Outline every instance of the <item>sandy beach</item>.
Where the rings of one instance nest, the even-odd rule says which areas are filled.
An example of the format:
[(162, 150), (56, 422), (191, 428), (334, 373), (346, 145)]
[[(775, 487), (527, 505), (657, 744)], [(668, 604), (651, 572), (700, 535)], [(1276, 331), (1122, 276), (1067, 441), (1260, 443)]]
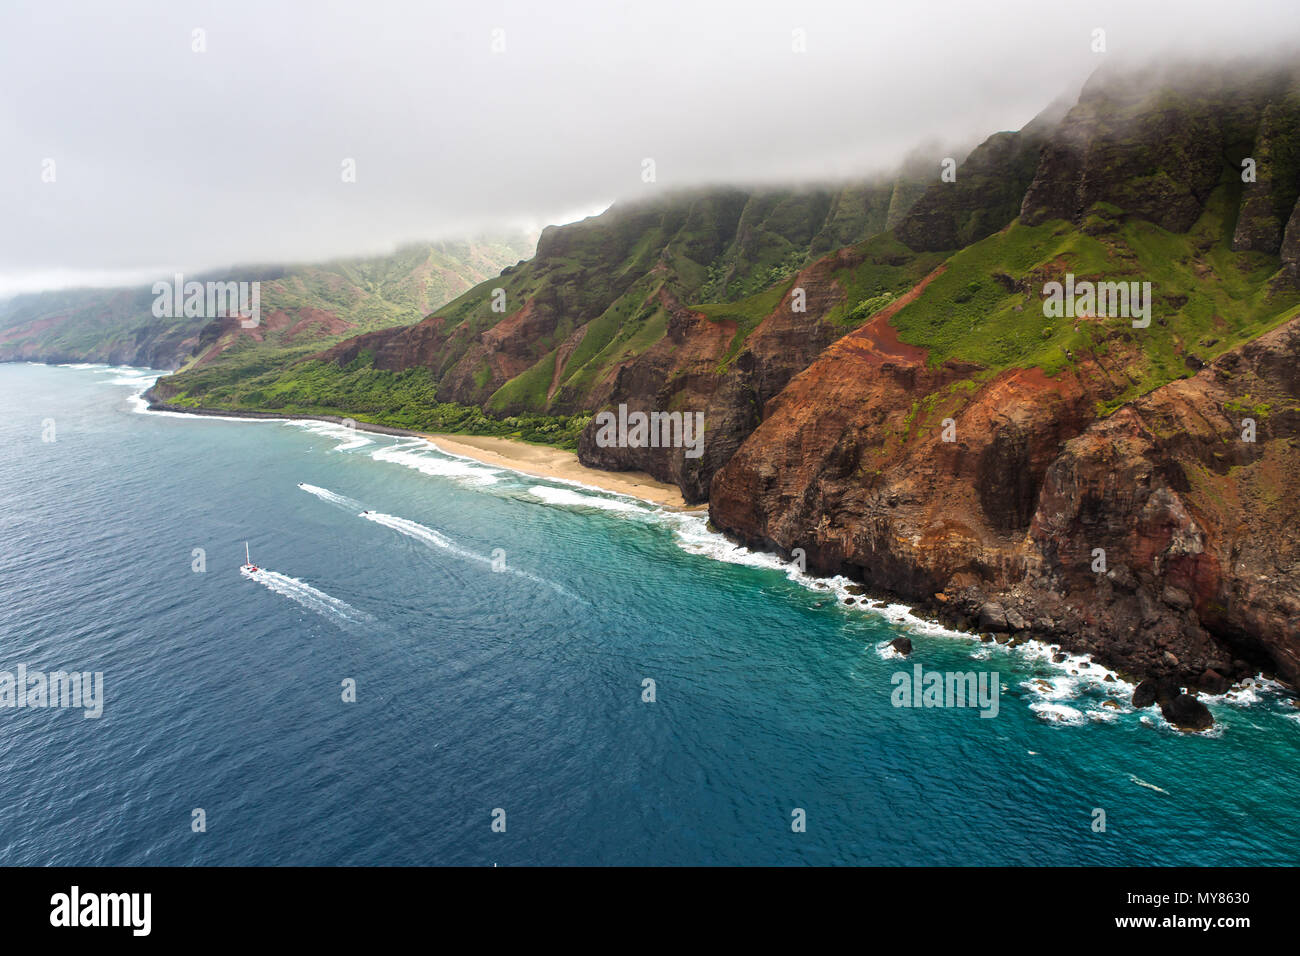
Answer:
[(577, 482), (604, 491), (632, 496), (658, 505), (685, 510), (704, 509), (706, 505), (688, 506), (676, 486), (658, 480), (643, 472), (613, 472), (590, 468), (579, 463), (576, 453), (561, 449), (527, 443), (513, 439), (493, 436), (425, 434), (420, 435), (446, 453), (470, 458), (485, 464), (507, 468), (537, 477)]

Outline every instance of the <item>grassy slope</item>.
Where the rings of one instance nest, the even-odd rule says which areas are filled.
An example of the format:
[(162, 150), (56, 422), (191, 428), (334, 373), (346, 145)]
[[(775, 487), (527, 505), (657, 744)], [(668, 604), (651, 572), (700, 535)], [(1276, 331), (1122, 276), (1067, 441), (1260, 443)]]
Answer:
[[(1082, 230), (1060, 220), (1029, 228), (1017, 223), (950, 257), (946, 272), (892, 319), (903, 341), (929, 349), (932, 364), (954, 357), (985, 366), (984, 378), (1013, 367), (1038, 367), (1054, 377), (1090, 348), (1105, 353), (1107, 336), (1117, 334), (1137, 345), (1135, 358), (1125, 370), (1131, 385), (1097, 413), (1105, 415), (1127, 402), (1173, 380), (1190, 375), (1189, 355), (1206, 362), (1300, 313), (1300, 292), (1272, 288), (1270, 280), (1280, 265), (1275, 256), (1231, 251), (1237, 197), (1231, 183), (1224, 183), (1211, 198), (1202, 217), (1187, 234), (1173, 233), (1100, 204), (1091, 211)], [(1077, 280), (1151, 282), (1153, 302), (1150, 328), (1132, 328), (1130, 319), (1054, 319), (1043, 316), (1043, 283), (1062, 276), (1073, 271)], [(1000, 273), (1017, 286), (1013, 292), (995, 278)], [(943, 402), (944, 414), (952, 414), (953, 403)], [(938, 396), (925, 399), (932, 406)]]
[[(458, 362), (479, 335), (530, 302), (553, 319), (554, 328), (528, 345), (537, 358), (532, 366), (488, 395), (483, 408), (496, 417), (520, 412), (569, 420), (556, 412), (583, 408), (583, 396), (619, 363), (654, 345), (666, 333), (668, 314), (660, 293), (678, 302), (747, 300), (736, 307), (747, 311), (774, 299), (770, 287), (784, 283), (813, 257), (883, 228), (894, 186), (885, 181), (833, 190), (793, 190), (751, 193), (729, 189), (680, 194), (656, 201), (616, 207), (601, 216), (545, 233), (534, 258), (476, 286), (437, 310), (449, 329), (461, 328), (460, 334), (450, 336), (429, 379), (436, 381)], [(221, 372), (197, 368), (168, 383), (180, 389), (184, 400), (216, 407), (255, 408), (259, 397), (274, 401), (310, 381), (318, 404), (378, 393), (385, 374), (364, 366), (331, 371), (308, 364), (287, 367), (277, 374), (223, 358)], [(580, 328), (583, 336), (566, 360), (562, 382), (554, 382), (560, 346)], [(505, 291), (506, 313), (490, 308), (497, 289)], [(435, 404), (450, 406), (445, 395), (421, 402), (427, 416)], [(484, 365), (473, 376), (480, 388), (489, 381), (490, 370)], [(748, 320), (736, 348), (759, 317)], [(345, 414), (359, 409), (331, 408)], [(395, 407), (405, 399), (393, 395)]]
[[(1089, 349), (1107, 350), (1106, 337), (1115, 332), (1139, 344), (1138, 359), (1125, 369), (1132, 385), (1098, 414), (1191, 372), (1186, 360), (1190, 354), (1206, 362), (1300, 312), (1300, 292), (1271, 290), (1269, 280), (1279, 267), (1276, 257), (1231, 251), (1237, 195), (1230, 182), (1217, 189), (1200, 221), (1186, 234), (1173, 233), (1100, 204), (1080, 228), (1059, 220), (1028, 228), (1017, 223), (947, 258), (947, 270), (892, 320), (904, 341), (927, 348), (934, 364), (954, 357), (985, 367), (975, 378), (983, 380), (1011, 367), (1039, 367), (1054, 376)], [(374, 370), (363, 357), (344, 370), (315, 361), (289, 367), (249, 357), (242, 366), (191, 373), (183, 402), (306, 413), (350, 414), (371, 421), (420, 429), (515, 435), (571, 447), (587, 416), (551, 416), (545, 412), (557, 355), (552, 351), (493, 395), (488, 411), (514, 400), (531, 410), (499, 422), (475, 407), (437, 401), (435, 377), (423, 368), (396, 374)], [(582, 389), (615, 362), (648, 347), (662, 336), (667, 317), (655, 294), (664, 280), (643, 275), (593, 322), (569, 361), (565, 387)], [(861, 242), (862, 264), (834, 273), (847, 299), (828, 316), (849, 331), (944, 260), (943, 254), (915, 254), (887, 234)], [(1150, 328), (1133, 329), (1129, 320), (1047, 319), (1042, 312), (1042, 285), (1066, 272), (1100, 281), (1151, 281), (1154, 301)], [(739, 353), (746, 337), (789, 291), (789, 278), (738, 301), (691, 306), (713, 319), (735, 321), (738, 328), (727, 361)], [(933, 415), (952, 415), (974, 392), (973, 380), (917, 400), (917, 427), (924, 427)], [(563, 271), (582, 267), (566, 260), (555, 267)]]
[[(219, 407), (237, 410), (275, 411), (290, 415), (335, 415), (417, 431), (499, 435), (572, 448), (590, 416), (519, 415), (499, 419), (486, 416), (479, 407), (438, 401), (436, 382), (427, 368), (414, 368), (398, 373), (377, 370), (369, 365), (370, 356), (364, 353), (346, 369), (306, 358), (311, 349), (280, 353), (247, 348), (220, 365), (194, 371), (186, 379), (186, 388), (166, 399), (169, 403), (185, 407)], [(286, 357), (294, 362), (291, 375), (285, 373), (280, 364)]]
[[(489, 399), (486, 416), (478, 407), (439, 400), (435, 375), (422, 367), (395, 373), (376, 370), (364, 353), (345, 369), (297, 355), (288, 363), (269, 362), (262, 356), (193, 371), (175, 380), (185, 387), (172, 401), (183, 404), (304, 414), (350, 415), (361, 420), (413, 429), (517, 436), (572, 448), (590, 414), (556, 415), (547, 413), (547, 394), (554, 377), (556, 353), (552, 350), (528, 370), (512, 379)], [(583, 390), (616, 362), (647, 349), (663, 336), (669, 316), (655, 295), (666, 280), (652, 273), (637, 280), (593, 321), (566, 366), (565, 388)], [(942, 254), (915, 254), (886, 234), (861, 242), (856, 249), (865, 257), (861, 265), (834, 273), (849, 298), (829, 315), (847, 330), (860, 324), (872, 312), (853, 308), (866, 298), (901, 295), (943, 259)], [(716, 321), (735, 320), (738, 328), (727, 357), (728, 362), (743, 348), (744, 340), (777, 305), (794, 280), (788, 279), (737, 302), (691, 306)], [(477, 288), (439, 312), (473, 322), (481, 311)], [(583, 255), (576, 253), (549, 267), (563, 276), (583, 267)], [(507, 291), (530, 288), (536, 276), (505, 275), (500, 281)], [(529, 411), (499, 419), (491, 416), (511, 401), (524, 405)], [(642, 253), (635, 248), (630, 257), (635, 264)]]

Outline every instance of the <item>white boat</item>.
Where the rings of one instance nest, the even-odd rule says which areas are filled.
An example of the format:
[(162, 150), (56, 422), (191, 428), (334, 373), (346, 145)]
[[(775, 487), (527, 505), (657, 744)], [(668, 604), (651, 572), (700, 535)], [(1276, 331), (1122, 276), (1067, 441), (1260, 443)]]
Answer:
[(246, 563), (241, 566), (240, 570), (242, 574), (249, 576), (261, 570), (251, 562), (251, 558), (249, 554), (248, 542), (246, 540)]

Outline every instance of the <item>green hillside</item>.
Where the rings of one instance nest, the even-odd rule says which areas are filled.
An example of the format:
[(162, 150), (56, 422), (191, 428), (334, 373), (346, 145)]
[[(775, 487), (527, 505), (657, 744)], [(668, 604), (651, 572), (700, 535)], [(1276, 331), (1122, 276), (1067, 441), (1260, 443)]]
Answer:
[(446, 241), (408, 245), (387, 256), (343, 259), (327, 263), (292, 266), (257, 266), (184, 277), (189, 281), (259, 281), (262, 324), (248, 332), (206, 318), (155, 318), (152, 285), (123, 289), (79, 289), (19, 296), (0, 304), (0, 360), (93, 361), (172, 367), (208, 360), (229, 349), (319, 347), (368, 330), (410, 324), (478, 282), (531, 254), (532, 246), (522, 235), (469, 241)]

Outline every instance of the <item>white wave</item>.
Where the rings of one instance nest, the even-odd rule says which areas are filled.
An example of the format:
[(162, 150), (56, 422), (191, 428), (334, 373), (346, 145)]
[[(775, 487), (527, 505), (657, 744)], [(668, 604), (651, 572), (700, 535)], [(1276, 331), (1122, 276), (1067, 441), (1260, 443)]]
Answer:
[[(707, 516), (697, 513), (675, 512), (660, 510), (654, 516), (672, 528), (678, 547), (689, 553), (719, 561), (754, 568), (775, 570), (784, 573), (788, 580), (812, 591), (832, 592), (839, 606), (847, 610), (860, 610), (882, 618), (894, 625), (915, 634), (972, 639), (973, 635), (948, 628), (939, 623), (916, 616), (906, 604), (892, 604), (853, 593), (862, 589), (845, 576), (818, 577), (801, 570), (795, 563), (785, 561), (774, 553), (752, 550), (734, 543), (722, 535), (707, 528)], [(845, 603), (851, 597), (853, 604)]]
[(1259, 675), (1245, 679), (1222, 694), (1201, 696), (1207, 704), (1218, 703), (1244, 707), (1269, 700), (1284, 704), (1289, 704), (1290, 693), (1284, 685), (1275, 680)]
[[(57, 366), (62, 368), (83, 369), (93, 369), (108, 368), (102, 363), (61, 363)], [(44, 363), (39, 363), (29, 362), (28, 365), (39, 365)]]
[(150, 411), (148, 402), (143, 399), (143, 391), (131, 397), (135, 411), (148, 414), (153, 416), (183, 419), (190, 422), (201, 421), (214, 421), (263, 424), (289, 421), (284, 418), (265, 418), (244, 416), (200, 414), (173, 411), (161, 409)]
[[(979, 642), (977, 635), (955, 630), (916, 615), (909, 606), (853, 594), (854, 582), (844, 576), (818, 579), (772, 553), (752, 551), (707, 528), (707, 519), (703, 515), (658, 511), (657, 516), (673, 527), (678, 546), (687, 552), (723, 562), (781, 571), (793, 582), (814, 591), (833, 591), (841, 609), (866, 611), (909, 633), (961, 639), (975, 643), (970, 655), (977, 660), (989, 660), (997, 653), (1014, 654), (1060, 672), (1040, 685), (1031, 679), (1020, 684), (1036, 698), (1029, 708), (1045, 720), (1072, 725), (1090, 720), (1110, 722), (1120, 712), (1107, 709), (1085, 711), (1061, 702), (1095, 694), (1129, 700), (1135, 686), (1121, 679), (1116, 673), (1083, 655), (1069, 654), (1058, 664), (1051, 659), (1061, 651), (1061, 647), (1031, 640), (1017, 645)], [(881, 659), (899, 657), (887, 641), (874, 646)], [(846, 604), (846, 598), (853, 598), (854, 604)]]
[(144, 389), (151, 387), (157, 380), (161, 376), (152, 373), (147, 375), (137, 374), (131, 374), (123, 375), (108, 380), (108, 384), (123, 385)]
[(338, 423), (312, 420), (291, 420), (285, 423), (294, 426), (313, 434), (340, 441), (333, 451), (347, 451), (373, 444), (373, 440), (369, 434), (358, 428), (346, 426)]
[[(686, 552), (726, 563), (783, 571), (794, 581), (802, 574), (794, 564), (783, 561), (778, 555), (768, 552), (754, 551), (734, 543), (721, 534), (708, 530), (706, 519), (703, 515), (661, 512), (662, 519), (672, 527), (678, 546)], [(830, 579), (810, 579), (816, 585), (825, 585), (816, 589), (831, 589)]]
[(1043, 701), (1033, 701), (1028, 708), (1041, 718), (1052, 722), (1072, 725), (1081, 723), (1086, 719), (1081, 711), (1067, 705)]
[(893, 647), (891, 641), (883, 641), (875, 645), (875, 650), (878, 656), (883, 660), (889, 660), (896, 659), (901, 660), (907, 657)]
[(468, 460), (445, 456), (422, 438), (413, 441), (399, 442), (376, 450), (370, 457), (376, 461), (395, 463), (431, 476), (452, 479), (480, 485), (496, 483), (499, 479), (498, 474), (492, 469), (472, 463)]
[(615, 512), (648, 514), (647, 510), (629, 501), (587, 495), (565, 489), (538, 485), (528, 488), (528, 494), (549, 504), (568, 507), (590, 508)]
[(340, 599), (335, 598), (299, 579), (265, 569), (244, 573), (245, 576), (321, 615), (347, 624), (369, 624), (374, 622), (374, 618), (365, 612), (359, 611)]
[(355, 500), (335, 493), (327, 489), (305, 483), (299, 483), (298, 487), (302, 490), (319, 498), (324, 501), (341, 506), (355, 512), (361, 508), (361, 504)]
[(1019, 686), (1041, 700), (1052, 701), (1071, 699), (1077, 696), (1079, 691), (1079, 685), (1077, 681), (1068, 676), (1060, 675), (1050, 679), (1042, 678), (1030, 678), (1021, 682)]

